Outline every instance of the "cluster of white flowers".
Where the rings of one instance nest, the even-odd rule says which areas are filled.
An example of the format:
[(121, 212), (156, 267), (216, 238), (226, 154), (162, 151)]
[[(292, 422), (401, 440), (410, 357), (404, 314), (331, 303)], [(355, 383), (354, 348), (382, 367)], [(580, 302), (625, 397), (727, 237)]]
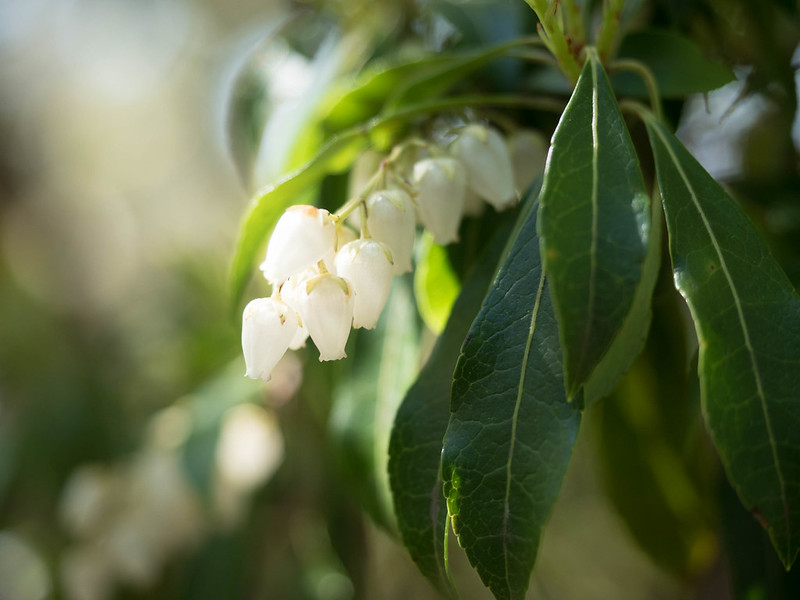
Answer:
[[(312, 206), (292, 206), (281, 216), (271, 236), (261, 270), (274, 289), (271, 297), (251, 300), (243, 314), (242, 341), (247, 377), (268, 380), (272, 370), (287, 350), (303, 347), (310, 336), (319, 351), (319, 361), (335, 360), (345, 357), (345, 347), (351, 328), (374, 329), (388, 297), (393, 276), (410, 271), (417, 222), (430, 231), (436, 243), (444, 245), (457, 241), (460, 222), (464, 215), (479, 215), (487, 202), (499, 212), (510, 207), (543, 169), (547, 145), (541, 134), (528, 130), (517, 131), (509, 140), (491, 126), (472, 123), (461, 128), (445, 146), (417, 141), (399, 145), (382, 161), (367, 185), (335, 214)], [(360, 238), (344, 221), (350, 214), (360, 229)], [(399, 159), (414, 154), (412, 163)]]

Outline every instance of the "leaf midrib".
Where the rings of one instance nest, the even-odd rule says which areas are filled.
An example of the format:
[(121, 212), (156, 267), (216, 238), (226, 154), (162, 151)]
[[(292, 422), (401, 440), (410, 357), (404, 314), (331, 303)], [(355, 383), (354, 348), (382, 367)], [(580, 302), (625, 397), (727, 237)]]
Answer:
[(520, 374), (518, 385), (517, 396), (512, 417), (512, 424), (510, 444), (506, 472), (506, 486), (505, 490), (502, 535), (505, 574), (505, 578), (510, 598), (514, 596), (511, 588), (508, 559), (509, 555), (507, 545), (509, 520), (510, 516), (509, 504), (511, 489), (512, 465), (516, 441), (516, 434), (519, 411), (521, 405), (529, 357), (536, 326), (545, 279), (545, 272), (542, 268), (535, 300), (531, 315), (528, 335), (521, 363)]
[(668, 140), (660, 130), (660, 124), (656, 124), (653, 129), (661, 140), (675, 166), (689, 193), (693, 203), (701, 219), (719, 259), (721, 269), (725, 276), (733, 297), (742, 331), (746, 348), (750, 357), (751, 367), (755, 380), (759, 399), (767, 430), (771, 450), (781, 491), (781, 500), (783, 507), (787, 531), (787, 548), (791, 548), (791, 534), (786, 493), (786, 486), (775, 442), (771, 419), (767, 406), (756, 357), (750, 340), (750, 336), (739, 296), (729, 271), (720, 246), (707, 218), (701, 207), (696, 194), (678, 159), (670, 145)]
[[(599, 171), (598, 161), (599, 149), (599, 128), (598, 124), (599, 106), (598, 81), (597, 62), (591, 59), (592, 63), (592, 118), (591, 122), (592, 142), (592, 184), (591, 193), (592, 215), (590, 250), (589, 255), (590, 262), (589, 287), (586, 310), (587, 314), (585, 322), (580, 358), (576, 366), (577, 372), (582, 372), (590, 342), (594, 323), (594, 309), (596, 289), (598, 228), (598, 205)], [(570, 389), (570, 398), (576, 390)]]

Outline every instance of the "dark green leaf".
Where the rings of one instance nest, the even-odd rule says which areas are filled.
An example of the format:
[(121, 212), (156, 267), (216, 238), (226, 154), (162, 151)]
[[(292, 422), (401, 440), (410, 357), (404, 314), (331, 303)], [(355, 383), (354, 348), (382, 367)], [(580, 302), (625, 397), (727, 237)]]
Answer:
[[(660, 95), (667, 98), (683, 98), (690, 94), (708, 92), (735, 80), (735, 75), (731, 69), (725, 65), (708, 60), (694, 42), (680, 35), (663, 31), (638, 31), (625, 37), (619, 51), (619, 57), (638, 60), (649, 68), (658, 82)], [(618, 95), (647, 96), (647, 91), (644, 84), (637, 75), (627, 72), (613, 74), (611, 80)]]
[(728, 476), (746, 508), (752, 512), (769, 533), (777, 552), (787, 569), (792, 564), (800, 548), (800, 299), (763, 240), (739, 207), (665, 127), (650, 116), (646, 120), (654, 152), (667, 220), (675, 284), (689, 305), (699, 340), (699, 370), (703, 413)]
[(738, 600), (794, 600), (800, 597), (800, 568), (786, 572), (776, 554), (771, 550), (769, 536), (748, 514), (739, 500), (736, 493), (725, 478), (721, 477), (718, 482), (718, 500), (721, 525), (733, 591), (732, 597)]
[(410, 388), (397, 413), (389, 447), (389, 474), (398, 528), (407, 549), (422, 573), (444, 594), (452, 596), (454, 592), (446, 572), (445, 559), (446, 508), (443, 493), (440, 467), (442, 442), (448, 424), (452, 376), (461, 346), (473, 319), (480, 307), (513, 224), (508, 218), (499, 228), (474, 270), (466, 279), (456, 300), (444, 330), (414, 385)]
[(395, 529), (388, 479), (387, 462), (390, 431), (395, 412), (416, 374), (419, 361), (419, 340), (417, 319), (409, 285), (405, 278), (396, 278), (390, 297), (375, 331), (358, 331), (352, 360), (343, 361), (334, 392), (329, 427), (342, 469), (362, 504), (378, 524), (390, 531)]
[(536, 226), (538, 207), (534, 207), (525, 219), (506, 260), (495, 279), (464, 344), (454, 375), (450, 421), (444, 441), (442, 468), (445, 494), (453, 528), (472, 565), (497, 598), (515, 599), (524, 598), (537, 552), (541, 531), (557, 495), (570, 458), (580, 421), (580, 411), (575, 403), (567, 403), (556, 322), (540, 259)]
[(658, 262), (658, 242), (650, 239), (653, 219), (637, 157), (613, 93), (598, 58), (590, 54), (573, 94), (554, 134), (542, 191), (540, 232), (542, 251), (559, 326), (567, 392), (570, 399), (577, 398), (585, 385), (584, 401), (589, 404), (606, 394), (642, 349), (649, 321), (649, 302)]

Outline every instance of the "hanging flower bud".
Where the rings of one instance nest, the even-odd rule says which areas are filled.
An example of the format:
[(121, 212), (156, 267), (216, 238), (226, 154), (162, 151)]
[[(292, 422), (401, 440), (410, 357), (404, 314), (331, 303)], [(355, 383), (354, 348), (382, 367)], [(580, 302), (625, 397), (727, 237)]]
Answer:
[(539, 132), (529, 129), (520, 129), (511, 134), (508, 141), (508, 145), (511, 156), (516, 189), (520, 194), (525, 193), (533, 182), (544, 170), (548, 147), (547, 139)]
[(305, 205), (296, 205), (286, 210), (277, 223), (269, 242), (264, 262), (260, 266), (267, 280), (274, 284), (280, 284), (291, 276), (317, 263), (335, 246), (336, 228), (330, 214), (327, 210)]
[(367, 227), (370, 234), (373, 238), (386, 244), (390, 249), (394, 265), (394, 274), (398, 275), (412, 270), (411, 262), (415, 233), (416, 219), (411, 199), (405, 191), (397, 189), (379, 191), (372, 194), (367, 201)]
[(286, 351), (298, 328), (298, 318), (296, 312), (283, 302), (272, 298), (259, 298), (251, 301), (244, 309), (242, 331), (242, 345), (246, 368), (246, 376), (255, 379), (269, 380), (271, 371)]
[(393, 272), (391, 252), (384, 243), (371, 239), (360, 239), (348, 243), (337, 253), (336, 262), (337, 273), (348, 281), (352, 289), (354, 298), (353, 311), (353, 328), (373, 329), (376, 325), (389, 294)]
[(468, 172), (468, 185), (478, 194), (498, 210), (503, 210), (513, 204), (517, 197), (514, 187), (513, 171), (510, 154), (505, 141), (498, 131), (484, 125), (475, 124), (465, 127), (451, 145), (451, 151), (455, 157), (461, 160)]
[(298, 297), (301, 319), (320, 353), (319, 361), (337, 360), (346, 357), (345, 347), (349, 334), (353, 317), (353, 295), (350, 287), (345, 279), (328, 273), (324, 273), (306, 280), (299, 286)]
[(447, 157), (425, 159), (416, 163), (413, 170), (413, 181), (418, 193), (416, 200), (422, 224), (431, 232), (437, 244), (444, 245), (457, 241), (459, 224), (462, 216), (466, 189), (466, 172), (458, 160)]

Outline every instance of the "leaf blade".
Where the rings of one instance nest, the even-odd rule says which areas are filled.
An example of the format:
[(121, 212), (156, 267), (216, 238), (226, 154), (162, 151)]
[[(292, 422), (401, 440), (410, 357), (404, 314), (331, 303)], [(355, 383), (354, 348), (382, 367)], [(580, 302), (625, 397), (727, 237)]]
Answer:
[(455, 591), (447, 573), (446, 556), (447, 514), (440, 470), (442, 442), (449, 419), (450, 387), (460, 348), (495, 272), (496, 265), (512, 228), (513, 220), (507, 218), (500, 226), (475, 267), (465, 280), (442, 333), (417, 380), (409, 390), (396, 415), (389, 448), (389, 474), (398, 526), (405, 546), (420, 570), (441, 593), (453, 598)]
[(524, 598), (537, 552), (539, 538), (569, 461), (580, 421), (579, 409), (566, 401), (556, 322), (539, 255), (539, 244), (536, 235), (537, 209), (530, 210), (503, 267), (499, 272), (464, 345), (455, 371), (450, 419), (441, 456), (444, 487), (454, 530), (471, 563), (497, 598)]
[[(635, 331), (626, 333), (639, 341), (623, 351), (613, 362), (620, 375), (641, 350), (649, 322), (646, 306), (655, 281), (652, 270), (657, 262), (651, 255), (654, 245), (651, 241), (652, 218), (649, 198), (645, 191), (636, 153), (607, 78), (595, 54), (589, 56), (573, 94), (553, 136), (541, 197), (540, 236), (543, 256), (559, 326), (567, 392), (570, 399), (575, 398), (597, 372), (598, 365), (609, 352), (633, 310), (645, 307)], [(600, 398), (596, 391), (584, 397), (587, 404)], [(597, 388), (604, 393), (614, 386), (612, 380)], [(651, 274), (644, 277), (648, 260)]]
[(690, 306), (700, 346), (698, 372), (700, 376), (703, 413), (728, 476), (746, 508), (758, 518), (769, 533), (776, 550), (788, 570), (800, 550), (797, 531), (800, 526), (800, 389), (800, 298), (751, 223), (737, 205), (665, 127), (651, 118), (645, 119), (654, 152), (668, 226), (675, 284)]
[[(645, 64), (651, 71), (658, 82), (659, 92), (663, 98), (683, 98), (694, 93), (706, 93), (737, 79), (732, 70), (724, 64), (714, 62), (706, 58), (700, 48), (690, 39), (665, 31), (651, 30), (632, 32), (623, 39), (619, 53), (620, 57), (638, 60)], [(611, 79), (615, 89), (619, 94), (647, 97), (647, 90), (643, 82), (633, 73), (620, 72), (613, 75)]]

